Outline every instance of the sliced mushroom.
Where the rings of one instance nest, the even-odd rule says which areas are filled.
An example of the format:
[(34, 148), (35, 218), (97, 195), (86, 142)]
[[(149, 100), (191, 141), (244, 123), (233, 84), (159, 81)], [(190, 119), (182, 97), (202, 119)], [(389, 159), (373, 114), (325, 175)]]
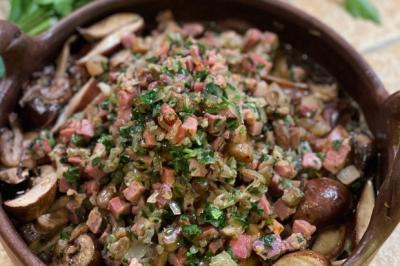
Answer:
[(101, 39), (114, 32), (122, 27), (138, 20), (138, 15), (133, 13), (119, 13), (110, 16), (94, 24), (87, 28), (82, 28), (78, 30), (86, 40), (92, 41)]
[(10, 213), (23, 221), (31, 221), (35, 219), (45, 212), (49, 208), (53, 202), (55, 198), (57, 183), (57, 178), (54, 167), (48, 165), (40, 167), (41, 175), (33, 181), (33, 187), (25, 193), (12, 200), (5, 201), (4, 204), (5, 209)]
[(49, 213), (44, 214), (38, 217), (36, 221), (35, 226), (39, 231), (46, 234), (53, 235), (56, 233), (66, 225), (68, 221), (68, 211), (64, 208), (63, 208), (56, 211)]
[(12, 168), (11, 168), (3, 170), (0, 171), (0, 180), (9, 184), (18, 184), (26, 180), (29, 176), (29, 174), (27, 170), (24, 170), (19, 173), (18, 168), (16, 167)]
[(106, 53), (112, 50), (120, 44), (123, 36), (130, 33), (136, 32), (142, 28), (144, 24), (143, 18), (136, 14), (136, 19), (130, 23), (122, 27), (116, 31), (103, 38), (87, 55), (80, 59), (77, 63), (82, 64), (86, 63), (90, 58), (96, 55), (101, 55)]
[(375, 197), (374, 190), (372, 182), (368, 180), (364, 187), (359, 201), (357, 206), (356, 213), (355, 237), (356, 243), (360, 241), (366, 231), (370, 221), (375, 203)]
[(100, 254), (96, 246), (95, 240), (87, 234), (82, 234), (74, 241), (73, 245), (68, 246), (64, 252), (63, 260), (59, 265), (75, 265), (84, 266), (99, 265), (100, 261)]
[(75, 36), (71, 36), (64, 44), (62, 51), (57, 60), (57, 67), (55, 75), (56, 78), (64, 76), (67, 70), (68, 65), (68, 61), (70, 57), (70, 47), (72, 43), (76, 40), (76, 36), (74, 35)]
[(9, 122), (12, 129), (13, 130), (5, 129), (0, 136), (0, 160), (2, 164), (8, 167), (14, 167), (18, 166), (21, 158), (22, 152), (22, 147), (23, 137), (21, 129), (18, 121), (17, 114), (13, 113), (9, 115)]
[(97, 86), (97, 81), (92, 77), (70, 100), (63, 110), (61, 114), (59, 115), (55, 124), (51, 130), (52, 132), (56, 132), (67, 120), (71, 115), (75, 113), (83, 110), (100, 92)]
[(290, 266), (294, 265), (299, 266), (329, 266), (330, 264), (327, 258), (317, 252), (309, 250), (303, 250), (305, 251), (300, 251), (288, 254), (279, 259), (278, 261), (273, 264), (273, 266)]
[(320, 253), (330, 259), (340, 255), (343, 249), (346, 238), (346, 225), (342, 224), (344, 225), (339, 226), (331, 227), (324, 230), (319, 233), (311, 249)]

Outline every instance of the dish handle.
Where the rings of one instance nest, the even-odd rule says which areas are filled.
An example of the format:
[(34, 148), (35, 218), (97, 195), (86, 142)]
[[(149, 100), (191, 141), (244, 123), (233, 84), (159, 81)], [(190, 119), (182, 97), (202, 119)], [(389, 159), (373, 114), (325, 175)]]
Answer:
[(4, 60), (5, 70), (5, 75), (0, 84), (0, 127), (4, 126), (7, 122), (8, 114), (14, 110), (20, 93), (21, 85), (29, 76), (31, 72), (36, 70), (44, 61), (45, 59), (41, 51), (45, 50), (44, 43), (39, 39), (30, 37), (25, 34), (15, 25), (9, 22), (0, 19), (0, 54)]
[(365, 234), (349, 258), (344, 264), (344, 266), (360, 266), (371, 260), (374, 255), (393, 231), (400, 221), (400, 91), (390, 96), (384, 103), (382, 110), (382, 117), (386, 117), (386, 128), (387, 136), (386, 147), (391, 147), (388, 153), (384, 155), (388, 164), (385, 178), (379, 189), (374, 209), (372, 214), (371, 221)]

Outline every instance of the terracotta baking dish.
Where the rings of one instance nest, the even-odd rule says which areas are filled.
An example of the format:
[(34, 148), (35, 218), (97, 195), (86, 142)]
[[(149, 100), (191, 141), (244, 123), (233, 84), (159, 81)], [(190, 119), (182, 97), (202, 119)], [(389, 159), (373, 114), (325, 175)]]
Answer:
[[(245, 29), (251, 25), (261, 29), (275, 31), (283, 42), (292, 44), (295, 48), (305, 53), (329, 70), (339, 83), (360, 105), (366, 116), (368, 124), (377, 141), (379, 173), (374, 179), (375, 187), (380, 187), (372, 220), (366, 234), (344, 265), (363, 265), (372, 256), (394, 229), (400, 219), (400, 181), (399, 177), (400, 165), (397, 153), (399, 147), (398, 138), (400, 115), (400, 94), (394, 95), (387, 99), (388, 95), (376, 75), (356, 51), (336, 33), (318, 21), (285, 3), (274, 0), (156, 0), (100, 0), (82, 8), (63, 20), (49, 31), (34, 39), (29, 38), (23, 34), (14, 26), (4, 21), (0, 21), (0, 54), (4, 57), (6, 68), (6, 76), (0, 84), (0, 127), (5, 124), (7, 114), (15, 109), (21, 85), (27, 80), (33, 71), (38, 70), (55, 58), (65, 40), (75, 32), (77, 27), (87, 25), (115, 12), (130, 11), (138, 13), (144, 17), (147, 25), (153, 24), (155, 16), (162, 10), (171, 9), (178, 21), (224, 21)], [(23, 265), (44, 265), (29, 249), (17, 232), (0, 204), (0, 234), (3, 243), (17, 262)]]

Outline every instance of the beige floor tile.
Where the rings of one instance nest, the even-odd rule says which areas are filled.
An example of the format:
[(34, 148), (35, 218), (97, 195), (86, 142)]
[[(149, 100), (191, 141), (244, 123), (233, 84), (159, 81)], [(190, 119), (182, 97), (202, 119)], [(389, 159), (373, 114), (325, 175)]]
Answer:
[(0, 0), (0, 19), (4, 19), (6, 18), (9, 11), (9, 1), (7, 0)]
[(379, 10), (382, 20), (382, 25), (378, 26), (368, 21), (359, 19), (355, 19), (345, 11), (342, 5), (343, 0), (284, 0), (291, 3), (295, 6), (320, 19), (333, 28), (360, 51), (365, 51), (386, 42), (400, 37), (400, 0), (372, 0)]
[(387, 90), (392, 93), (396, 91), (400, 90), (400, 42), (370, 53), (365, 54), (366, 59), (378, 74), (381, 79), (385, 85)]

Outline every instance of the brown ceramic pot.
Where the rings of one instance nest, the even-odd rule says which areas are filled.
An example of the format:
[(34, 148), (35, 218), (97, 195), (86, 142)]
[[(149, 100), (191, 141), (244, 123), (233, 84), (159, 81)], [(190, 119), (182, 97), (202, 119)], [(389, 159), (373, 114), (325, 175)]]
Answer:
[[(60, 50), (63, 43), (78, 27), (87, 25), (115, 12), (130, 11), (138, 13), (144, 17), (147, 25), (154, 25), (154, 19), (159, 12), (167, 9), (171, 9), (178, 21), (229, 21), (242, 28), (253, 26), (278, 33), (281, 40), (291, 44), (297, 49), (307, 54), (330, 71), (340, 84), (360, 105), (366, 116), (368, 124), (377, 141), (381, 171), (375, 179), (375, 185), (380, 188), (370, 225), (367, 232), (348, 260), (345, 265), (361, 265), (371, 257), (393, 230), (400, 219), (400, 198), (397, 194), (400, 190), (400, 165), (397, 153), (399, 149), (400, 107), (400, 94), (394, 95), (387, 99), (388, 95), (376, 75), (356, 51), (336, 33), (322, 23), (285, 3), (273, 0), (105, 0), (100, 0), (84, 7), (64, 19), (49, 31), (36, 38), (30, 38), (21, 33), (16, 27), (4, 21), (0, 21), (0, 54), (4, 57), (6, 68), (6, 75), (0, 84), (0, 127), (6, 123), (7, 114), (15, 109), (21, 86), (29, 77), (33, 71), (38, 70), (51, 61)], [(6, 247), (12, 252), (22, 265), (44, 265), (29, 249), (18, 234), (0, 204), (0, 235)]]

